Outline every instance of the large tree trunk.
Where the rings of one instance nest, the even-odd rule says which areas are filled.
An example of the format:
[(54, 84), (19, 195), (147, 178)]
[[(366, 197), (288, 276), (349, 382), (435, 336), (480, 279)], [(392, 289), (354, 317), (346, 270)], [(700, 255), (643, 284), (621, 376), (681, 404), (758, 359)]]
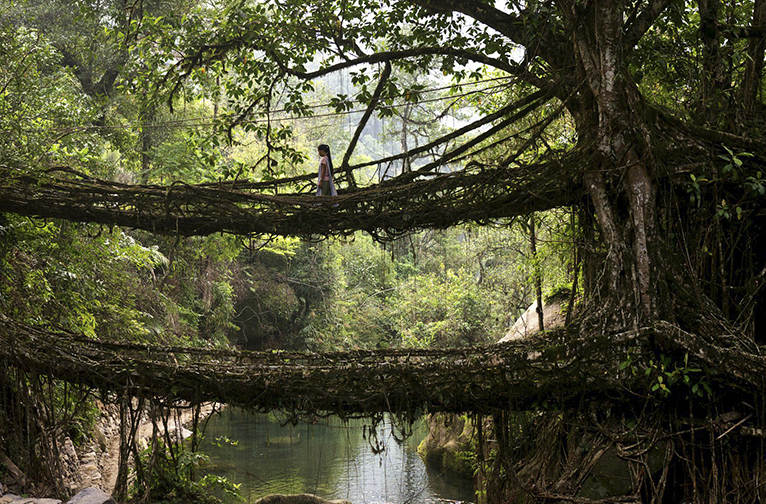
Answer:
[[(577, 122), (580, 148), (595, 151), (594, 163), (584, 167), (583, 180), (598, 226), (598, 237), (605, 243), (604, 270), (595, 272), (602, 278), (599, 282), (585, 282), (594, 288), (585, 294), (590, 297), (589, 310), (607, 324), (624, 328), (641, 326), (651, 322), (655, 315), (655, 291), (653, 287), (653, 234), (655, 215), (655, 197), (649, 129), (645, 119), (646, 109), (637, 88), (629, 77), (623, 53), (623, 8), (612, 0), (602, 0), (589, 7), (597, 11), (590, 19), (598, 20), (596, 25), (577, 23), (577, 11), (571, 11), (575, 34), (574, 51), (581, 82), (588, 83), (581, 92), (587, 97), (576, 102), (577, 106), (572, 112)], [(593, 310), (593, 305), (604, 306), (602, 310)]]
[[(674, 126), (657, 118), (629, 75), (623, 24), (626, 14), (622, 0), (595, 0), (589, 3), (572, 2), (569, 9), (563, 8), (573, 35), (571, 50), (576, 76), (560, 97), (576, 96), (567, 104), (578, 129), (578, 149), (590, 155), (582, 170), (586, 199), (580, 220), (587, 242), (583, 251), (585, 301), (581, 313), (580, 335), (611, 332), (638, 327), (663, 327), (654, 341), (660, 348), (655, 359), (635, 369), (648, 376), (659, 373), (632, 407), (626, 397), (599, 403), (584, 401), (581, 407), (551, 416), (551, 422), (536, 418), (524, 436), (523, 450), (505, 455), (506, 464), (492, 471), (514, 474), (515, 481), (531, 481), (525, 491), (544, 502), (570, 502), (584, 486), (582, 474), (590, 473), (604, 453), (618, 453), (624, 459), (636, 460), (624, 446), (641, 447), (641, 478), (634, 478), (631, 496), (615, 502), (659, 502), (663, 499), (694, 502), (755, 501), (753, 490), (766, 470), (762, 457), (762, 429), (750, 427), (725, 443), (721, 441), (754, 416), (744, 412), (751, 400), (738, 401), (722, 392), (703, 392), (713, 370), (743, 364), (747, 353), (759, 354), (759, 348), (732, 332), (721, 308), (700, 293), (705, 280), (685, 256), (685, 239), (679, 230), (684, 226), (714, 229), (708, 212), (692, 224), (673, 222), (686, 202), (677, 195), (686, 190), (665, 177), (675, 169), (667, 158), (668, 133)], [(720, 83), (726, 79), (721, 61), (715, 23), (711, 32), (700, 34), (705, 47), (704, 69), (707, 74), (702, 86), (700, 112), (705, 123), (714, 124), (725, 110)], [(705, 370), (689, 393), (656, 394), (674, 373), (696, 373)], [(715, 19), (718, 0), (700, 1), (700, 12)], [(688, 130), (677, 128), (670, 143), (692, 143)], [(517, 491), (489, 487), (499, 502)], [(655, 451), (663, 455), (655, 468), (647, 454)], [(761, 386), (752, 388), (753, 401), (762, 403)], [(687, 364), (704, 354), (710, 365)], [(657, 194), (659, 185), (668, 190), (660, 206)], [(624, 429), (626, 417), (641, 427)], [(710, 342), (722, 351), (699, 350)], [(512, 423), (495, 428), (511, 431), (519, 426)], [(491, 483), (505, 483), (509, 478), (493, 478)], [(551, 476), (552, 468), (563, 468), (558, 476)], [(668, 355), (673, 355), (678, 364), (669, 364)], [(632, 367), (630, 356), (621, 366)], [(755, 439), (761, 447), (750, 450)], [(717, 427), (734, 418), (723, 430)], [(722, 281), (721, 291), (732, 285)], [(561, 421), (569, 412), (574, 417)]]
[(718, 115), (715, 111), (722, 111), (724, 104), (723, 91), (727, 89), (724, 65), (721, 53), (720, 38), (718, 23), (720, 0), (699, 0), (700, 34), (704, 45), (703, 49), (702, 88), (700, 92), (700, 100), (696, 112), (697, 120), (703, 123), (713, 122)]
[[(761, 81), (764, 65), (764, 53), (766, 50), (766, 37), (752, 37), (749, 43), (741, 90), (743, 111), (745, 115), (745, 119), (756, 110), (759, 104), (757, 99), (759, 91), (761, 87)], [(755, 0), (754, 3), (752, 21), (752, 26), (763, 26), (766, 22), (766, 0)]]
[[(628, 69), (629, 56), (624, 34), (625, 5), (621, 0), (597, 0), (585, 6), (573, 4), (567, 11), (572, 32), (572, 62), (577, 71), (563, 96), (577, 96), (568, 107), (577, 124), (578, 149), (591, 155), (582, 172), (589, 216), (595, 226), (584, 254), (590, 267), (585, 268), (584, 330), (616, 330), (647, 326), (658, 320), (667, 320), (695, 332), (734, 332), (740, 306), (751, 306), (754, 301), (743, 294), (743, 278), (757, 274), (763, 266), (753, 242), (747, 240), (747, 225), (761, 226), (756, 208), (750, 215), (750, 224), (743, 213), (736, 219), (720, 218), (715, 211), (727, 202), (716, 192), (726, 190), (731, 197), (742, 198), (743, 183), (734, 176), (727, 184), (726, 174), (714, 165), (722, 156), (709, 146), (694, 154), (717, 184), (707, 196), (707, 208), (698, 211), (677, 195), (687, 192), (666, 153), (687, 145), (699, 145), (700, 138), (694, 137), (689, 128), (672, 124), (645, 102)], [(715, 23), (719, 7), (716, 0), (700, 2), (703, 54), (702, 69), (706, 76), (702, 83), (698, 118), (711, 125), (733, 115), (719, 95), (724, 81), (731, 81), (721, 64), (718, 32)], [(755, 101), (752, 88), (759, 80), (763, 54), (748, 63), (739, 93), (751, 96), (743, 104)], [(705, 246), (711, 251), (709, 271), (700, 272), (696, 262), (708, 259), (694, 251)], [(754, 20), (765, 19), (766, 11), (760, 0), (754, 6)], [(658, 207), (658, 185), (663, 184), (663, 207)], [(764, 41), (753, 41), (752, 50)], [(593, 267), (595, 257), (602, 267)], [(662, 221), (662, 233), (656, 232)]]

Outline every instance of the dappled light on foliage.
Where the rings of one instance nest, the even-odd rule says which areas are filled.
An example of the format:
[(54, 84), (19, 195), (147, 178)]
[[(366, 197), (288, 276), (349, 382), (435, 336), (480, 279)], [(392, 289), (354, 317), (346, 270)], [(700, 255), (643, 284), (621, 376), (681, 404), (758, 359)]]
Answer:
[[(396, 413), (403, 423), (429, 412), (472, 413), (476, 435), (469, 455), (485, 498), (496, 503), (523, 497), (543, 502), (762, 502), (765, 497), (763, 344), (766, 340), (766, 161), (764, 85), (766, 1), (720, 3), (675, 0), (507, 2), (441, 1), (159, 0), (83, 2), (16, 0), (0, 4), (0, 393), (0, 445), (55, 486), (57, 440), (67, 433), (82, 440), (92, 414), (73, 414), (74, 405), (94, 397), (119, 406), (123, 422), (118, 497), (126, 497), (130, 459), (142, 483), (186, 467), (182, 480), (193, 487), (193, 463), (154, 443), (156, 458), (142, 456), (131, 437), (145, 409), (219, 401), (263, 411), (282, 409), (294, 420), (333, 414), (380, 419), (384, 412)], [(560, 298), (565, 327), (510, 344), (492, 345), (526, 307), (555, 294)], [(338, 197), (315, 196), (319, 145), (331, 145)], [(595, 476), (607, 462), (621, 466), (623, 486), (609, 494)]]

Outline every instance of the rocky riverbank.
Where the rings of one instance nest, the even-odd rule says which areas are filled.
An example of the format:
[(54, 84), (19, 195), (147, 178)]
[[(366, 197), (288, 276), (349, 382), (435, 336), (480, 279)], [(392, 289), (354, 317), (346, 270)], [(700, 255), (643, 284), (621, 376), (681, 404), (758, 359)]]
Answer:
[(116, 504), (109, 494), (97, 488), (88, 488), (82, 490), (65, 503), (59, 499), (47, 498), (33, 498), (21, 496), (11, 493), (5, 493), (0, 483), (0, 504), (112, 504)]
[[(118, 407), (111, 405), (97, 404), (101, 412), (88, 439), (76, 446), (70, 438), (66, 437), (60, 442), (59, 449), (63, 472), (63, 486), (67, 495), (75, 495), (67, 502), (56, 498), (33, 498), (24, 496), (24, 485), (16, 481), (0, 482), (0, 504), (91, 504), (115, 504), (109, 494), (113, 490), (117, 476), (119, 460), (120, 436), (120, 417)], [(172, 412), (168, 425), (171, 437), (185, 439), (192, 434), (190, 429), (193, 419), (193, 411), (188, 409), (177, 409)], [(154, 432), (154, 427), (149, 415), (145, 412), (135, 438), (140, 446), (147, 446)], [(214, 404), (205, 404), (201, 412), (201, 418), (206, 418), (216, 409)]]

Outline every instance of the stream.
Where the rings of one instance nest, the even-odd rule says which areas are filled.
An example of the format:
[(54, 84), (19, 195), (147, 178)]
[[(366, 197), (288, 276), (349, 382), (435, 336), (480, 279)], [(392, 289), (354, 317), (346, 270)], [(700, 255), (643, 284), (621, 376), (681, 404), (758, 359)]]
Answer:
[[(474, 501), (472, 481), (456, 474), (442, 472), (423, 461), (416, 451), (417, 446), (426, 435), (425, 422), (417, 422), (413, 427), (413, 434), (401, 443), (397, 440), (388, 421), (377, 427), (377, 440), (369, 435), (369, 423), (362, 420), (343, 421), (336, 417), (320, 420), (314, 425), (304, 424), (280, 426), (287, 420), (274, 415), (256, 414), (228, 407), (208, 421), (202, 451), (211, 457), (212, 466), (208, 471), (228, 478), (230, 482), (241, 485), (241, 494), (247, 504), (269, 494), (312, 493), (326, 499), (345, 499), (357, 504), (395, 503), (400, 504), (436, 504)], [(384, 449), (376, 454), (373, 446)]]

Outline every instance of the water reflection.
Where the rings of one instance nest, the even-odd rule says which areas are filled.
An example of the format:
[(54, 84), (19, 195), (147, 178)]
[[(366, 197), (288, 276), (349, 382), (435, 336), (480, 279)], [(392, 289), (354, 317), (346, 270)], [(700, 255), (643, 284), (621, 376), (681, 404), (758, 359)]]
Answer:
[[(415, 450), (425, 435), (424, 425), (416, 425), (414, 435), (399, 443), (388, 421), (377, 428), (377, 439), (368, 435), (363, 421), (353, 420), (345, 423), (334, 417), (313, 425), (281, 426), (279, 416), (254, 414), (235, 409), (227, 409), (211, 419), (207, 428), (203, 451), (209, 455), (214, 465), (212, 472), (227, 477), (233, 482), (242, 484), (242, 494), (246, 502), (252, 502), (263, 496), (276, 493), (312, 493), (327, 499), (346, 499), (355, 504), (394, 503), (428, 504), (453, 501), (473, 501), (473, 493), (471, 481), (453, 474), (446, 474), (425, 465)], [(385, 449), (376, 455), (371, 446)], [(232, 440), (236, 445), (226, 442), (224, 438)]]

